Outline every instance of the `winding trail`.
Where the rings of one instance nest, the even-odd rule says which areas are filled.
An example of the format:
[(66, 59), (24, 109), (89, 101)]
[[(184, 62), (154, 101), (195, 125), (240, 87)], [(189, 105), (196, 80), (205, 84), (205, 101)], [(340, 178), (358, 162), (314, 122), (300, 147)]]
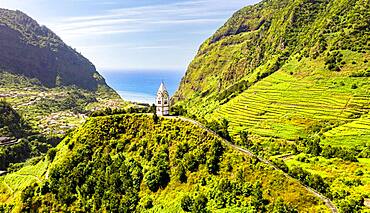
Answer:
[(38, 181), (40, 184), (42, 182), (39, 177), (35, 176), (36, 175), (26, 174), (15, 174), (15, 173), (12, 175), (27, 177), (31, 177)]
[(270, 166), (275, 170), (282, 172), (284, 176), (293, 180), (301, 185), (325, 203), (325, 205), (329, 208), (332, 213), (338, 213), (338, 211), (336, 207), (331, 200), (312, 188), (303, 184), (303, 183), (289, 175), (289, 174), (283, 171), (268, 160), (258, 156), (251, 151), (249, 150), (233, 144), (229, 141), (221, 137), (212, 130), (209, 129), (202, 124), (194, 120), (188, 118), (177, 116), (167, 116), (164, 118), (174, 119), (178, 119), (184, 121), (189, 122), (205, 130), (210, 133), (219, 138), (226, 144), (236, 150), (248, 155), (248, 156), (256, 158), (260, 161)]

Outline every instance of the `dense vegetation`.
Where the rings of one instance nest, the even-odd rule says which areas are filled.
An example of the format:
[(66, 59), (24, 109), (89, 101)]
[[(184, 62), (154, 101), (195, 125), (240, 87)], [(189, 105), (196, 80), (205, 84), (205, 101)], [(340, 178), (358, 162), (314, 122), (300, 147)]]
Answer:
[(22, 164), (13, 165), (13, 168), (9, 169), (9, 165), (23, 162), (31, 158), (40, 156), (45, 153), (51, 148), (59, 143), (60, 138), (52, 135), (46, 136), (39, 134), (29, 126), (29, 124), (12, 108), (10, 104), (4, 101), (0, 101), (0, 136), (7, 136), (12, 143), (15, 143), (12, 145), (0, 146), (0, 170), (10, 170), (19, 168)]
[(68, 137), (55, 149), (49, 150), (47, 158), (50, 163), (48, 175), (42, 182), (28, 187), (22, 194), (21, 198), (23, 211), (34, 209), (46, 211), (89, 211), (134, 212), (152, 211), (171, 212), (187, 211), (196, 212), (206, 212), (219, 209), (236, 212), (253, 211), (266, 211), (287, 212), (326, 210), (325, 206), (319, 204), (316, 198), (294, 181), (286, 179), (283, 175), (255, 159), (250, 158), (227, 147), (214, 135), (202, 129), (186, 122), (174, 119), (155, 118), (149, 115), (132, 114), (120, 115), (116, 115), (90, 118), (82, 127)]
[(9, 103), (5, 102), (5, 100), (0, 100), (0, 136), (11, 136), (19, 138), (26, 135), (27, 133), (30, 129), (29, 125), (25, 122), (19, 113), (14, 110)]

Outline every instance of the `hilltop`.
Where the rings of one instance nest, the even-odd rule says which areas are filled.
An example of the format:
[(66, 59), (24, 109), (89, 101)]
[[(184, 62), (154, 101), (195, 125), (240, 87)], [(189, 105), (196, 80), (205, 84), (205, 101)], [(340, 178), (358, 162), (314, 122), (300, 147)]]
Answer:
[(360, 211), (364, 203), (364, 198), (369, 198), (370, 176), (369, 170), (370, 124), (369, 109), (370, 99), (369, 87), (370, 67), (370, 1), (353, 0), (349, 1), (333, 0), (292, 0), (266, 0), (254, 5), (243, 8), (237, 12), (213, 35), (201, 45), (196, 56), (189, 66), (173, 99), (177, 106), (183, 106), (189, 116), (205, 123), (225, 123), (233, 142), (249, 148), (259, 155), (283, 162), (291, 169), (298, 165), (324, 178), (330, 185), (331, 197), (343, 212)]
[[(268, 211), (284, 211), (293, 212), (300, 211), (315, 212), (328, 211), (326, 206), (297, 182), (261, 162), (242, 153), (236, 151), (225, 145), (220, 138), (193, 124), (185, 121), (161, 118), (157, 120), (150, 115), (142, 114), (117, 115), (89, 118), (87, 122), (66, 138), (54, 149), (49, 150), (47, 156), (37, 164), (8, 175), (1, 179), (0, 190), (0, 200), (7, 203), (2, 208), (12, 208), (17, 211), (37, 210), (52, 211), (82, 211), (137, 212), (178, 212), (183, 210), (197, 212), (217, 211), (221, 212)], [(21, 184), (11, 181), (22, 173), (26, 179)], [(18, 196), (19, 200), (10, 194)]]

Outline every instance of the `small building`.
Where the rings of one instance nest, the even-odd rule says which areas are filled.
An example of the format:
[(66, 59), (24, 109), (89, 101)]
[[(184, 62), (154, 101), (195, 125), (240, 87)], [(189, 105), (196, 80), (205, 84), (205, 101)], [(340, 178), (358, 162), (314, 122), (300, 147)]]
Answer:
[(161, 82), (160, 86), (157, 93), (156, 102), (156, 114), (159, 116), (165, 116), (169, 115), (170, 105), (170, 97), (168, 92), (163, 82)]

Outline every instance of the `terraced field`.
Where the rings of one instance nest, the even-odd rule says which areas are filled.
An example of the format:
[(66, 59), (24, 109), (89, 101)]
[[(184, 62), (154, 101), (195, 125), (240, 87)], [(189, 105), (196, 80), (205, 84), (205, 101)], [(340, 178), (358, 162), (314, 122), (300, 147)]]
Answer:
[[(369, 88), (364, 77), (355, 79), (340, 75), (332, 76), (332, 81), (324, 83), (319, 81), (326, 72), (302, 77), (302, 75), (289, 73), (289, 65), (281, 70), (266, 78), (256, 84), (232, 100), (215, 111), (214, 115), (218, 118), (227, 118), (230, 122), (230, 130), (232, 134), (236, 134), (242, 130), (247, 130), (260, 136), (273, 137), (291, 140), (297, 139), (300, 136), (304, 136), (311, 127), (320, 122), (331, 122), (334, 126), (332, 130), (325, 133), (329, 141), (334, 138), (346, 137), (347, 140), (351, 136), (356, 135), (356, 140), (362, 140), (369, 137), (370, 131), (370, 117), (366, 115), (370, 108)], [(359, 86), (355, 89), (352, 88), (354, 84)]]
[(325, 138), (324, 142), (330, 144), (334, 145), (347, 146), (351, 146), (359, 144), (370, 141), (370, 115), (366, 115), (362, 117), (346, 124), (333, 129), (325, 133)]
[(22, 191), (28, 186), (36, 182), (40, 182), (42, 177), (47, 169), (48, 163), (46, 160), (42, 160), (35, 165), (28, 165), (16, 172), (10, 173), (0, 177), (0, 203), (4, 203), (9, 202), (14, 199), (19, 199)]

